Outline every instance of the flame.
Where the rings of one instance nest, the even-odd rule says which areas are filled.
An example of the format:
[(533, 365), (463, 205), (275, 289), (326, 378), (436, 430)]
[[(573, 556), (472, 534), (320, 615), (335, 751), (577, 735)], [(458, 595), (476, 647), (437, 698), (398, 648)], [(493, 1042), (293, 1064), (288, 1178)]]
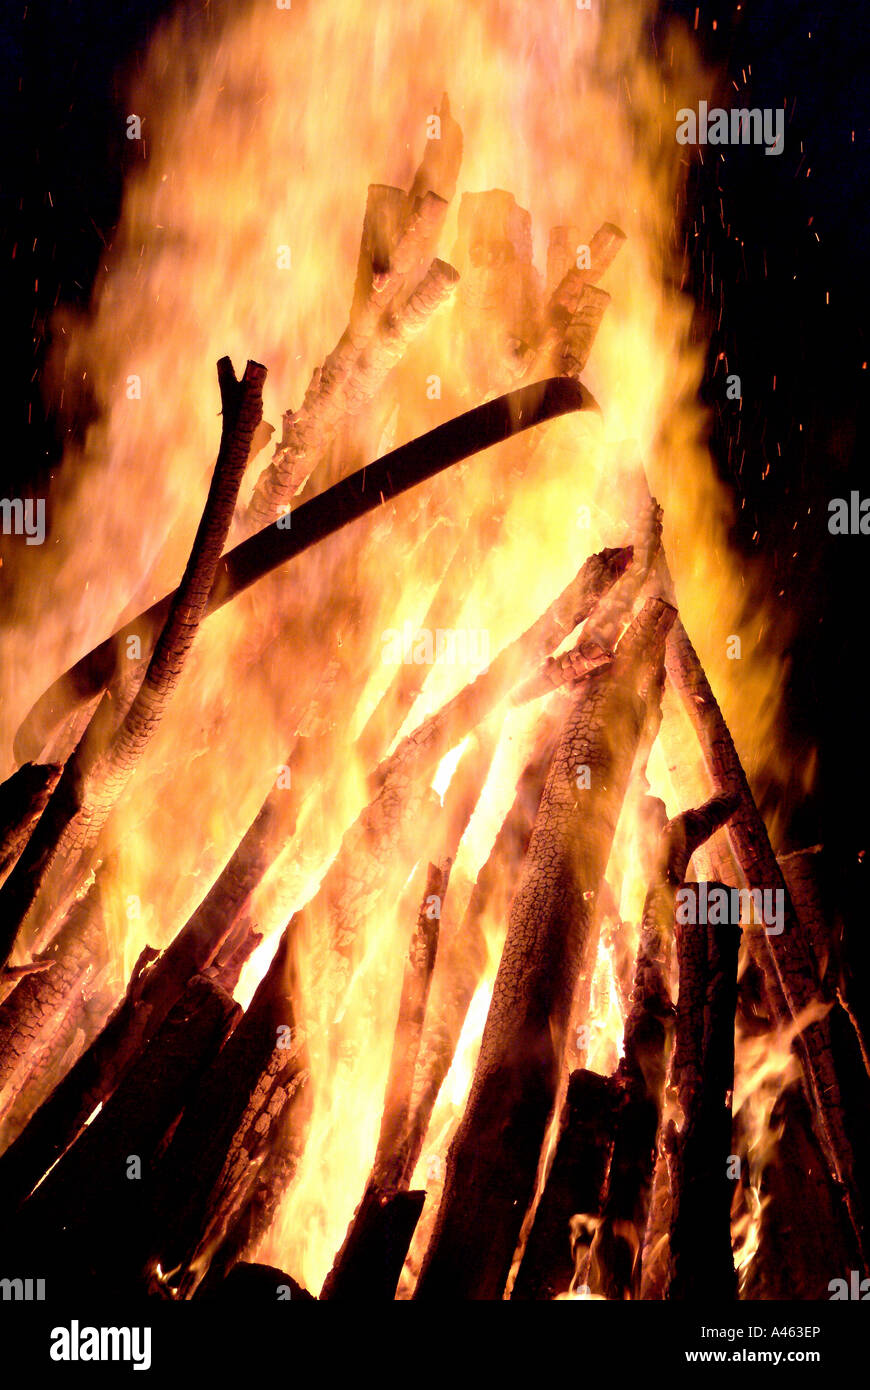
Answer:
[[(691, 336), (692, 305), (668, 287), (674, 219), (685, 173), (674, 137), (676, 110), (707, 90), (688, 36), (675, 29), (658, 62), (649, 50), (646, 4), (579, 10), (572, 0), (386, 3), (296, 1), (291, 10), (260, 5), (185, 7), (156, 31), (129, 102), (144, 131), (117, 231), (86, 318), (60, 320), (55, 388), (93, 405), (94, 423), (70, 451), (49, 502), (52, 544), (28, 558), (16, 591), (15, 621), (2, 633), (4, 742), (45, 685), (119, 623), (177, 582), (202, 506), (219, 431), (215, 360), (255, 358), (267, 364), (266, 419), (294, 405), (346, 324), (368, 182), (408, 187), (426, 142), (426, 119), (447, 92), (464, 133), (464, 162), (439, 254), (453, 254), (462, 192), (505, 188), (532, 214), (534, 264), (525, 271), (529, 295), (542, 292), (548, 228), (575, 224), (582, 242), (606, 219), (621, 224), (629, 240), (605, 282), (612, 296), (585, 378), (605, 414), (555, 422), (510, 497), (499, 543), (481, 564), (455, 623), (487, 632), (492, 654), (529, 625), (597, 548), (631, 539), (631, 498), (641, 497), (637, 459), (665, 510), (665, 541), (685, 621), (751, 769), (770, 739), (781, 666), (751, 640), (764, 617), (743, 611), (742, 578), (726, 547), (730, 512), (704, 444), (706, 421), (697, 402), (704, 352)], [(434, 538), (415, 495), (355, 530), (353, 539), (310, 552), (263, 589), (233, 603), (205, 623), (168, 714), (110, 828), (118, 865), (111, 898), (112, 970), (119, 990), (145, 942), (164, 948), (212, 884), (269, 790), (302, 717), (326, 753), (288, 848), (256, 895), (252, 912), (265, 939), (246, 964), (236, 997), (249, 1001), (289, 914), (311, 899), (347, 828), (367, 801), (364, 766), (330, 730), (343, 719), (354, 737), (388, 683), (377, 634), (423, 620), (439, 574), (418, 561)], [(300, 945), (301, 1006), (310, 1039), (314, 1112), (300, 1173), (260, 1254), (318, 1290), (362, 1193), (375, 1149), (410, 923), (394, 908), (365, 925), (344, 1011), (333, 1016), (314, 972), (315, 945), (329, 925), (318, 919)], [(384, 417), (361, 422), (354, 441), (361, 460), (427, 430), (479, 398), (455, 370), (456, 315), (443, 312), (394, 376)], [(541, 704), (506, 715), (492, 770), (454, 867), (454, 881), (472, 882), (506, 813)], [(506, 923), (485, 921), (490, 957), (438, 1102), (421, 1164), (443, 1157), (467, 1094)], [(611, 953), (603, 937), (591, 990), (598, 1041), (590, 1064), (610, 1070), (619, 1056), (624, 1013)], [(503, 455), (497, 449), (456, 472), (446, 523), (458, 537), (467, 518), (490, 505)], [(404, 723), (408, 731), (477, 672), (437, 663)], [(351, 706), (334, 694), (330, 674), (355, 636), (353, 612), (362, 613), (369, 642)], [(639, 867), (621, 863), (621, 913), (638, 922)], [(289, 696), (309, 669), (324, 675), (300, 716)], [(279, 616), (285, 605), (309, 616), (290, 648)], [(743, 634), (746, 654), (737, 683), (725, 649), (730, 634)], [(399, 904), (410, 866), (395, 865), (383, 902)], [(432, 784), (442, 797), (461, 750), (451, 750)], [(662, 767), (652, 778), (673, 811), (679, 808)], [(444, 380), (443, 399), (426, 393), (432, 374)], [(267, 456), (250, 467), (244, 501)], [(501, 354), (488, 342), (487, 371)]]

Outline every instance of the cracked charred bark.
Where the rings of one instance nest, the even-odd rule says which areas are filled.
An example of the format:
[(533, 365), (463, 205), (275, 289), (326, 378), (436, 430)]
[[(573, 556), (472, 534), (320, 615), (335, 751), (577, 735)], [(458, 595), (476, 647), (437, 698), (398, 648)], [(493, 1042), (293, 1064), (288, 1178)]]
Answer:
[[(499, 1299), (502, 1295), (519, 1233), (533, 1189), (543, 1139), (556, 1094), (570, 1007), (619, 812), (647, 711), (643, 694), (661, 663), (664, 638), (675, 615), (668, 603), (652, 598), (626, 633), (612, 666), (592, 677), (571, 706), (546, 784), (516, 897), (467, 1107), (449, 1154), (444, 1194), (416, 1292), (420, 1299)], [(587, 766), (591, 773), (590, 787), (578, 790), (578, 770)]]

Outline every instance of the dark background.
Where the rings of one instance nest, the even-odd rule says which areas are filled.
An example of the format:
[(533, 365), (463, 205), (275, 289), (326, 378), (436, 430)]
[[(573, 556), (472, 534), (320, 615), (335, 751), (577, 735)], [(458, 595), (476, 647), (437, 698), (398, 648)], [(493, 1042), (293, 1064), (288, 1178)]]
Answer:
[[(764, 582), (783, 615), (800, 615), (792, 638), (784, 714), (797, 782), (815, 747), (821, 759), (814, 793), (791, 806), (780, 849), (825, 842), (844, 903), (861, 904), (869, 771), (865, 714), (865, 577), (870, 537), (828, 535), (827, 502), (865, 485), (867, 434), (868, 223), (865, 194), (870, 174), (870, 100), (866, 79), (870, 15), (855, 3), (812, 4), (797, 0), (749, 0), (740, 7), (707, 1), (699, 6), (696, 39), (705, 59), (739, 86), (723, 89), (725, 104), (787, 108), (785, 149), (777, 158), (746, 148), (708, 150), (692, 166), (686, 224), (698, 230), (688, 274), (698, 302), (698, 333), (711, 338), (705, 398), (711, 408), (713, 457), (737, 501), (734, 542), (749, 558), (763, 559)], [(124, 90), (157, 20), (173, 6), (166, 0), (40, 0), (26, 8), (1, 19), (3, 148), (1, 262), (10, 277), (4, 299), (10, 358), (6, 364), (0, 483), (3, 497), (36, 488), (61, 461), (60, 426), (51, 402), (43, 400), (39, 382), (55, 304), (86, 305), (99, 258), (117, 220), (126, 167), (143, 147), (124, 138)], [(675, 14), (694, 27), (696, 5), (663, 0), (656, 30)], [(725, 399), (725, 371), (741, 376), (742, 407)], [(80, 431), (87, 421), (87, 406), (63, 425)], [(770, 787), (757, 786), (763, 811), (773, 810)]]

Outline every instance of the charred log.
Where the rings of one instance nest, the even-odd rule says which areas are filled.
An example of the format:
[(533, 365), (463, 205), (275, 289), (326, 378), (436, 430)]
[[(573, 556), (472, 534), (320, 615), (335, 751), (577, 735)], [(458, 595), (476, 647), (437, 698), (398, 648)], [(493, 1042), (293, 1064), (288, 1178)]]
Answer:
[[(592, 916), (645, 714), (644, 692), (660, 660), (664, 638), (675, 612), (661, 600), (650, 600), (623, 640), (612, 667), (591, 679), (571, 707), (546, 784), (516, 897), (468, 1105), (450, 1151), (444, 1194), (417, 1289), (417, 1298), (496, 1299), (502, 1295), (520, 1228), (532, 1193), (542, 1143), (557, 1090), (565, 1034), (574, 988), (583, 960)], [(580, 768), (592, 770), (587, 791), (577, 791)]]
[(227, 994), (200, 976), (194, 979), (148, 1048), (144, 1050), (120, 1088), (22, 1208), (15, 1235), (30, 1247), (48, 1245), (52, 1258), (112, 1286), (136, 1273), (127, 1266), (128, 1251), (137, 1247), (136, 1232), (149, 1223), (154, 1164), (159, 1148), (197, 1087), (204, 1068), (220, 1046), (240, 1011)]
[[(812, 945), (796, 914), (761, 817), (757, 809), (729, 731), (691, 641), (678, 620), (670, 634), (667, 651), (667, 672), (682, 699), (697, 733), (714, 785), (738, 794), (741, 804), (729, 823), (729, 838), (748, 887), (776, 894), (783, 907), (782, 931), (748, 931), (749, 946), (763, 971), (781, 1025), (804, 1018), (804, 1011), (824, 997)], [(817, 1017), (802, 1028), (795, 1041), (832, 1178), (841, 1186), (859, 1244), (865, 1249), (863, 1189), (867, 1186), (859, 1173), (834, 1059), (829, 1017)]]
[(726, 1301), (736, 1297), (736, 1280), (731, 1249), (730, 1218), (732, 1187), (727, 1167), (731, 1148), (731, 1094), (734, 1082), (734, 1020), (736, 1007), (739, 925), (681, 925), (678, 913), (677, 943), (680, 979), (672, 1079), (684, 1120), (671, 1140), (670, 1276), (665, 1296), (669, 1299), (713, 1298)]
[(102, 745), (102, 732), (113, 724), (113, 712), (100, 708), (68, 763), (32, 836), (0, 893), (0, 953), (4, 964), (17, 934), (27, 922), (31, 937), (43, 926), (47, 911), (55, 913), (72, 889), (80, 863), (95, 846), (101, 830), (159, 724), (174, 691), (206, 607), (226, 538), (254, 432), (262, 416), (262, 391), (267, 369), (250, 361), (240, 382), (236, 380), (229, 357), (217, 363), (224, 421), (218, 455), (206, 503), (181, 584), (175, 594), (139, 691), (107, 748)]
[[(527, 385), (463, 414), (358, 470), (293, 512), (292, 527), (267, 526), (223, 556), (205, 611), (209, 615), (291, 558), (386, 502), (460, 461), (546, 421), (574, 411), (599, 409), (588, 391), (573, 380), (554, 378)], [(139, 636), (143, 652), (149, 649), (171, 606), (175, 594), (168, 595), (122, 628), (81, 659), (42, 695), (21, 725), (15, 739), (15, 754), (21, 761), (40, 752), (55, 729), (78, 707), (99, 696), (116, 671), (118, 656), (128, 637)]]
[(424, 1191), (385, 1191), (369, 1186), (349, 1228), (347, 1237), (324, 1284), (319, 1298), (330, 1301), (381, 1302), (393, 1300), (400, 1275), (426, 1196)]
[(513, 1300), (551, 1300), (574, 1289), (578, 1272), (578, 1234), (572, 1239), (572, 1220), (577, 1217), (588, 1229), (586, 1245), (600, 1215), (613, 1144), (619, 1098), (612, 1080), (590, 1071), (579, 1070), (572, 1073), (559, 1121), (559, 1132), (552, 1166), (539, 1202), (511, 1295)]
[(57, 764), (25, 763), (0, 786), (0, 881), (8, 874), (28, 840), (35, 824), (45, 808), (63, 769)]

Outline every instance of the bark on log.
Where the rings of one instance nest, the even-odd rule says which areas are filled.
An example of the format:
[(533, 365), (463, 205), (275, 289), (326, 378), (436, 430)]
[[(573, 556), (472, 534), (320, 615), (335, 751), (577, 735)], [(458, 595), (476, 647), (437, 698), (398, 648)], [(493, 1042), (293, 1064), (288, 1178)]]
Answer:
[(380, 303), (375, 285), (383, 282), (392, 267), (397, 247), (410, 212), (409, 199), (403, 189), (373, 183), (368, 189), (354, 289), (349, 317), (349, 336), (359, 344), (365, 342), (375, 331), (388, 302)]
[(586, 283), (583, 288), (578, 305), (566, 328), (558, 360), (561, 373), (567, 376), (578, 378), (585, 367), (601, 322), (611, 297), (598, 287)]
[[(446, 95), (441, 105), (442, 139), (429, 142), (409, 194), (381, 184), (369, 187), (349, 323), (334, 349), (314, 374), (299, 411), (285, 413), (283, 437), (270, 463), (258, 480), (246, 512), (245, 529), (250, 532), (272, 523), (302, 490), (351, 409), (369, 399), (416, 332), (420, 331), (443, 296), (430, 297), (428, 291), (409, 313), (409, 301), (425, 276), (455, 187), (462, 150), (461, 130), (451, 116)], [(381, 362), (380, 374), (371, 378), (371, 362), (363, 361), (366, 351), (378, 353), (377, 339), (382, 329), (394, 329), (387, 319), (389, 310), (400, 325), (389, 360)]]
[(349, 1227), (348, 1233), (321, 1291), (320, 1301), (388, 1302), (393, 1300), (401, 1273), (426, 1197), (425, 1191), (383, 1191), (370, 1185)]
[(343, 396), (345, 413), (355, 416), (370, 402), (411, 344), (425, 328), (435, 311), (448, 302), (455, 291), (458, 280), (457, 272), (447, 263), (436, 258), (420, 283), (397, 315), (364, 349), (344, 387)]
[(383, 1192), (399, 1188), (403, 1169), (403, 1140), (407, 1130), (415, 1070), (437, 951), (441, 910), (449, 879), (449, 860), (438, 864), (429, 864), (425, 889), (406, 962), (381, 1127), (370, 1186), (375, 1191)]
[(92, 850), (111, 811), (129, 781), (172, 696), (206, 608), (231, 521), (253, 435), (262, 415), (262, 391), (267, 369), (249, 361), (241, 380), (237, 381), (228, 357), (217, 363), (223, 416), (220, 446), (208, 496), (186, 568), (135, 699), (107, 748), (101, 745), (101, 732), (114, 716), (98, 711), (63, 773), (23, 853), (0, 892), (0, 964), (5, 963), (18, 932), (27, 925), (32, 938), (69, 895), (82, 860)]
[[(533, 1190), (541, 1147), (557, 1089), (569, 1012), (595, 902), (600, 891), (616, 823), (645, 715), (644, 691), (661, 659), (664, 639), (675, 611), (660, 600), (650, 600), (625, 636), (611, 668), (590, 680), (572, 706), (548, 777), (511, 916), (468, 1105), (449, 1154), (443, 1199), (416, 1292), (416, 1298), (497, 1299), (502, 1295), (522, 1222)], [(591, 768), (591, 786), (577, 794), (578, 768)]]
[[(669, 677), (682, 698), (697, 733), (711, 777), (717, 787), (738, 793), (741, 804), (729, 823), (728, 837), (748, 887), (772, 892), (783, 905), (783, 930), (777, 934), (749, 929), (749, 946), (769, 983), (769, 991), (781, 1024), (794, 1021), (823, 994), (812, 947), (799, 921), (730, 734), (691, 641), (678, 620), (669, 637), (666, 662)], [(833, 1055), (830, 1018), (825, 1016), (806, 1025), (795, 1040), (822, 1143), (834, 1181), (840, 1185), (866, 1264), (864, 1183), (857, 1170), (852, 1138), (846, 1127), (844, 1106)]]
[(662, 511), (652, 498), (639, 519), (637, 543), (633, 545), (630, 564), (599, 602), (584, 625), (573, 648), (558, 657), (548, 657), (539, 670), (512, 693), (511, 704), (520, 705), (556, 686), (574, 686), (612, 658), (616, 641), (628, 622), (660, 549), (662, 526)]
[(403, 1187), (403, 1173), (407, 1155), (407, 1139), (414, 1078), (438, 945), (440, 925), (452, 864), (490, 769), (497, 741), (491, 735), (480, 741), (473, 755), (462, 758), (446, 794), (437, 862), (428, 864), (425, 886), (405, 966), (392, 1054), (388, 1073), (382, 1122), (369, 1185), (374, 1192), (388, 1194)]
[(463, 379), (474, 390), (487, 394), (502, 389), (505, 383), (522, 375), (527, 368), (530, 344), (536, 336), (541, 296), (540, 279), (532, 262), (532, 229), (530, 212), (518, 206), (512, 193), (499, 189), (463, 194), (459, 206), (457, 242), (452, 252), (461, 276), (454, 328), (455, 351)]
[(569, 271), (576, 267), (581, 241), (581, 233), (578, 227), (571, 225), (551, 227), (549, 235), (547, 257), (546, 287), (549, 298), (556, 291)]
[(548, 370), (555, 360), (574, 316), (578, 311), (586, 287), (595, 285), (615, 258), (626, 239), (625, 234), (612, 223), (604, 223), (594, 235), (589, 246), (589, 267), (576, 265), (576, 248), (571, 258), (574, 263), (567, 269), (550, 298), (544, 316), (544, 330), (536, 351), (535, 370)]
[(62, 769), (58, 764), (25, 763), (0, 786), (0, 882), (6, 877), (23, 849), (37, 820), (42, 813), (59, 779)]
[[(153, 1036), (192, 978), (212, 965), (285, 837), (291, 835), (298, 804), (295, 791), (274, 787), (226, 866), (188, 922), (158, 959), (150, 947), (147, 961), (140, 960), (133, 972), (125, 996), (104, 1025), (0, 1159), (0, 1188), (11, 1202), (22, 1201), (65, 1148), (74, 1141), (96, 1106), (106, 1102), (139, 1052)], [(94, 933), (100, 927), (96, 920), (87, 926), (87, 939), (77, 940), (79, 927), (68, 932), (69, 941), (58, 943), (64, 976), (32, 985), (26, 998), (22, 994), (14, 1025), (17, 1033), (34, 1016), (37, 1002), (44, 994), (54, 1010), (61, 1005), (61, 989), (73, 990), (78, 978), (62, 963), (69, 952), (73, 957), (97, 955)], [(6, 1037), (5, 1010), (0, 1010), (0, 1042)], [(6, 1075), (0, 1063), (0, 1078)]]
[(487, 669), (403, 740), (392, 755), (377, 768), (371, 779), (372, 788), (383, 787), (400, 772), (402, 776), (416, 775), (436, 762), (457, 743), (514, 688), (530, 665), (552, 652), (570, 631), (592, 611), (602, 595), (624, 570), (630, 559), (628, 550), (606, 550), (588, 559), (572, 582), (536, 622), (496, 657)]
[(680, 926), (678, 913), (677, 940), (680, 979), (672, 1076), (684, 1121), (671, 1140), (671, 1173), (672, 1195), (669, 1242), (670, 1274), (665, 1294), (669, 1300), (710, 1299), (727, 1302), (737, 1296), (730, 1233), (731, 1184), (726, 1163), (731, 1150), (731, 1094), (734, 1082), (734, 1023), (737, 995), (737, 961), (740, 931), (738, 924)]
[(525, 1301), (551, 1300), (570, 1291), (577, 1275), (577, 1244), (572, 1239), (571, 1222), (574, 1217), (582, 1217), (593, 1229), (599, 1216), (613, 1144), (619, 1098), (612, 1079), (581, 1069), (572, 1073), (559, 1123), (559, 1132), (552, 1166), (539, 1202), (511, 1296), (512, 1300)]
[(669, 985), (672, 963), (676, 893), (696, 849), (737, 809), (737, 797), (717, 796), (696, 810), (686, 811), (666, 824), (659, 839), (657, 856), (644, 906), (630, 1011), (626, 1020), (624, 1054), (616, 1073), (615, 1082), (620, 1100), (614, 1147), (602, 1215), (591, 1246), (589, 1283), (593, 1291), (611, 1300), (639, 1297), (641, 1278), (641, 1252), (647, 1220), (673, 1016)]
[(820, 979), (824, 982), (829, 972), (834, 980), (839, 974), (839, 960), (838, 943), (824, 901), (825, 896), (821, 880), (823, 852), (821, 845), (776, 857), (782, 872), (796, 913), (812, 947)]
[[(22, 1208), (14, 1237), (30, 1246), (49, 1242), (52, 1255), (115, 1288), (132, 1280), (137, 1271), (129, 1266), (128, 1251), (138, 1247), (137, 1233), (149, 1223), (154, 1161), (161, 1144), (196, 1089), (204, 1068), (218, 1049), (241, 1011), (226, 993), (202, 977), (196, 977), (115, 1094)], [(139, 1177), (131, 1176), (131, 1160), (139, 1159)]]
[(669, 1253), (668, 1242), (671, 1214), (671, 1194), (667, 1152), (664, 1146), (664, 1136), (657, 1148), (647, 1224), (642, 1251), (641, 1291), (640, 1296), (642, 1301), (661, 1301), (664, 1297), (668, 1274), (668, 1263)]
[(831, 1299), (830, 1280), (848, 1276), (848, 1271), (856, 1266), (858, 1254), (846, 1213), (829, 1176), (825, 1159), (813, 1130), (812, 1119), (801, 1084), (793, 1083), (782, 1092), (771, 1115), (771, 1126), (780, 1131), (779, 1139), (764, 1169), (753, 1181), (763, 1205), (756, 1253), (748, 1268), (741, 1272), (740, 1298), (749, 1300), (814, 1301)]
[[(214, 612), (265, 575), (314, 544), (454, 464), (533, 427), (573, 411), (599, 409), (589, 392), (573, 380), (553, 378), (520, 388), (461, 415), (353, 473), (294, 512), (291, 527), (268, 526), (223, 555), (205, 613)], [(175, 596), (171, 593), (112, 635), (62, 675), (35, 704), (15, 735), (15, 754), (20, 762), (37, 755), (74, 709), (97, 697), (113, 678), (120, 653), (128, 636), (138, 636), (144, 652), (149, 650)]]
[(270, 1147), (277, 1142), (294, 1168), (301, 1153), (307, 1116), (307, 1074), (305, 1039), (295, 1019), (296, 974), (289, 934), (285, 935), (246, 1013), (203, 1078), (193, 1101), (187, 1106), (156, 1175), (155, 1221), (148, 1245), (140, 1250), (141, 1262), (154, 1278), (156, 1268), (171, 1272), (180, 1297), (189, 1297), (202, 1279), (210, 1258), (245, 1205)]
[(40, 958), (40, 962), (51, 963), (51, 968), (22, 978), (0, 1007), (0, 1115), (6, 1116), (17, 1099), (25, 1090), (31, 1071), (38, 1072), (54, 1050), (68, 1023), (80, 1007), (83, 987), (92, 984), (107, 955), (108, 941), (102, 906), (103, 886), (112, 877), (113, 865), (108, 863), (98, 870), (92, 886), (70, 909), (56, 938)]
[(448, 1072), (467, 1013), (486, 964), (487, 950), (482, 927), (485, 918), (496, 921), (507, 916), (521, 865), (527, 851), (544, 786), (556, 745), (562, 710), (558, 708), (544, 715), (533, 749), (518, 782), (515, 798), (497, 835), (489, 855), (479, 873), (462, 921), (444, 933), (414, 1074), (401, 1183), (408, 1187), (421, 1153), (438, 1093)]
[[(507, 494), (479, 521), (473, 518), (469, 526), (462, 518), (463, 530), (459, 544), (431, 601), (421, 627), (432, 631), (451, 628), (464, 602), (471, 578), (478, 568), (480, 557), (496, 540), (508, 508), (511, 495)], [(358, 740), (358, 748), (365, 762), (373, 761), (376, 753), (387, 745), (422, 689), (428, 672), (424, 669), (406, 665), (401, 668), (370, 717)], [(575, 321), (572, 316), (561, 327), (559, 346), (566, 353), (554, 364), (562, 376), (578, 376), (588, 356), (609, 297), (605, 295)], [(521, 477), (529, 463), (539, 436), (526, 436), (518, 444), (522, 450), (507, 471), (512, 479), (517, 475)], [(543, 365), (533, 353), (524, 373), (528, 377)], [(593, 279), (604, 265), (587, 272)], [(524, 698), (533, 698), (531, 690)], [(523, 374), (518, 368), (515, 376)]]

